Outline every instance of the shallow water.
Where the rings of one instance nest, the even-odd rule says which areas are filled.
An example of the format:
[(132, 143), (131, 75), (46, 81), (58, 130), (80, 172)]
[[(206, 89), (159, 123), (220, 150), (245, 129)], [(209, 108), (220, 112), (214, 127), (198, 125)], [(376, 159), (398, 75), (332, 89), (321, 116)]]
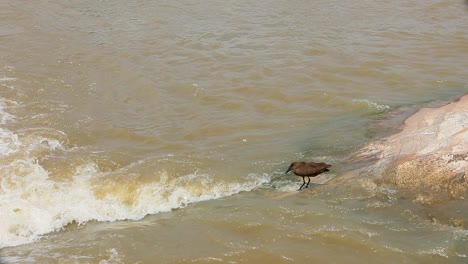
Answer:
[[(406, 3), (382, 1), (238, 1), (234, 3), (223, 1), (45, 1), (25, 2), (8, 0), (0, 2), (0, 59), (0, 216), (0, 263), (209, 263), (213, 262), (254, 263), (322, 262), (359, 263), (364, 259), (377, 263), (465, 263), (468, 257), (468, 231), (430, 220), (430, 210), (406, 200), (399, 190), (371, 182), (344, 186), (339, 183), (339, 176), (356, 166), (345, 162), (348, 155), (367, 142), (389, 133), (398, 127), (404, 114), (421, 107), (442, 103), (468, 92), (468, 9), (462, 1), (413, 1)], [(299, 159), (322, 161), (333, 164), (332, 171), (315, 179), (313, 188), (297, 193), (300, 178), (283, 175), (290, 162)]]

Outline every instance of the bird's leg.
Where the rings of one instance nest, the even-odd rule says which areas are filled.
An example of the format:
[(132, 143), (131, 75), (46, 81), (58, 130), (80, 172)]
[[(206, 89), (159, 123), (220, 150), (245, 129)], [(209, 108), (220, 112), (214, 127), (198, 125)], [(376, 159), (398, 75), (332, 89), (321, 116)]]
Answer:
[(305, 177), (301, 177), (303, 178), (303, 183), (300, 187), (299, 189), (300, 191), (305, 184), (306, 184), (305, 181)]
[(308, 181), (306, 186), (304, 187), (307, 188), (308, 188), (310, 181), (310, 177), (308, 177)]

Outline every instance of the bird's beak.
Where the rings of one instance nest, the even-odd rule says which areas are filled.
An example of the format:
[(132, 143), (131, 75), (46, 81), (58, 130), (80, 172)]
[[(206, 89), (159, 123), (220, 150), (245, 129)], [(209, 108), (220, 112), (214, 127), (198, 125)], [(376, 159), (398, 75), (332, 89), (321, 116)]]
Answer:
[(291, 167), (290, 165), (285, 173), (286, 175), (290, 170), (291, 172), (292, 166), (292, 164)]

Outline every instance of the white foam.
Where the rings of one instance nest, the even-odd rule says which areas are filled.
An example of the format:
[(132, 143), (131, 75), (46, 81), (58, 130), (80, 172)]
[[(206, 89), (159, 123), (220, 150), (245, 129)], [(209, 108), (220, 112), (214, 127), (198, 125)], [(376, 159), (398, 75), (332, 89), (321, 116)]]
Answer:
[[(7, 101), (0, 98), (0, 124), (5, 124), (9, 121), (14, 120), (15, 117), (7, 112), (5, 110)], [(12, 101), (8, 102), (12, 104), (17, 104), (16, 102)]]
[(382, 104), (379, 104), (366, 99), (353, 99), (352, 102), (358, 104), (363, 104), (367, 105), (367, 107), (371, 110), (384, 111), (389, 109), (390, 107), (390, 106)]
[(437, 247), (432, 249), (419, 251), (418, 253), (423, 254), (433, 255), (437, 255), (445, 258), (449, 258), (449, 256), (447, 252), (447, 249), (442, 247)]
[[(9, 155), (17, 151), (18, 147), (20, 144), (19, 139), (18, 141), (18, 136), (10, 131), (7, 130), (0, 127), (0, 155)], [(6, 107), (6, 102), (7, 101), (2, 98), (0, 98), (0, 124), (5, 124), (9, 121), (14, 120), (15, 117), (4, 110)], [(17, 103), (12, 101), (11, 101), (13, 103)]]
[(6, 77), (1, 77), (0, 80), (0, 82), (5, 82), (18, 80), (16, 78)]
[(20, 145), (21, 144), (18, 139), (18, 136), (10, 131), (0, 128), (0, 155), (6, 156), (11, 154), (17, 152)]
[(120, 263), (121, 261), (121, 259), (118, 252), (115, 248), (110, 248), (112, 249), (107, 250), (109, 257), (110, 258), (102, 260), (98, 263), (101, 264), (116, 263)]

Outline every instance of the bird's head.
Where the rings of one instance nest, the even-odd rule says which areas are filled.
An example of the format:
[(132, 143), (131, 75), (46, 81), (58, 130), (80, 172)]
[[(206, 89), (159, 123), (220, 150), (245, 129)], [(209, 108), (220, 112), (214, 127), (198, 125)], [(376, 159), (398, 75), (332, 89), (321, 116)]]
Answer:
[(295, 168), (295, 167), (297, 163), (298, 162), (293, 162), (293, 164), (292, 162), (285, 173), (286, 174)]

